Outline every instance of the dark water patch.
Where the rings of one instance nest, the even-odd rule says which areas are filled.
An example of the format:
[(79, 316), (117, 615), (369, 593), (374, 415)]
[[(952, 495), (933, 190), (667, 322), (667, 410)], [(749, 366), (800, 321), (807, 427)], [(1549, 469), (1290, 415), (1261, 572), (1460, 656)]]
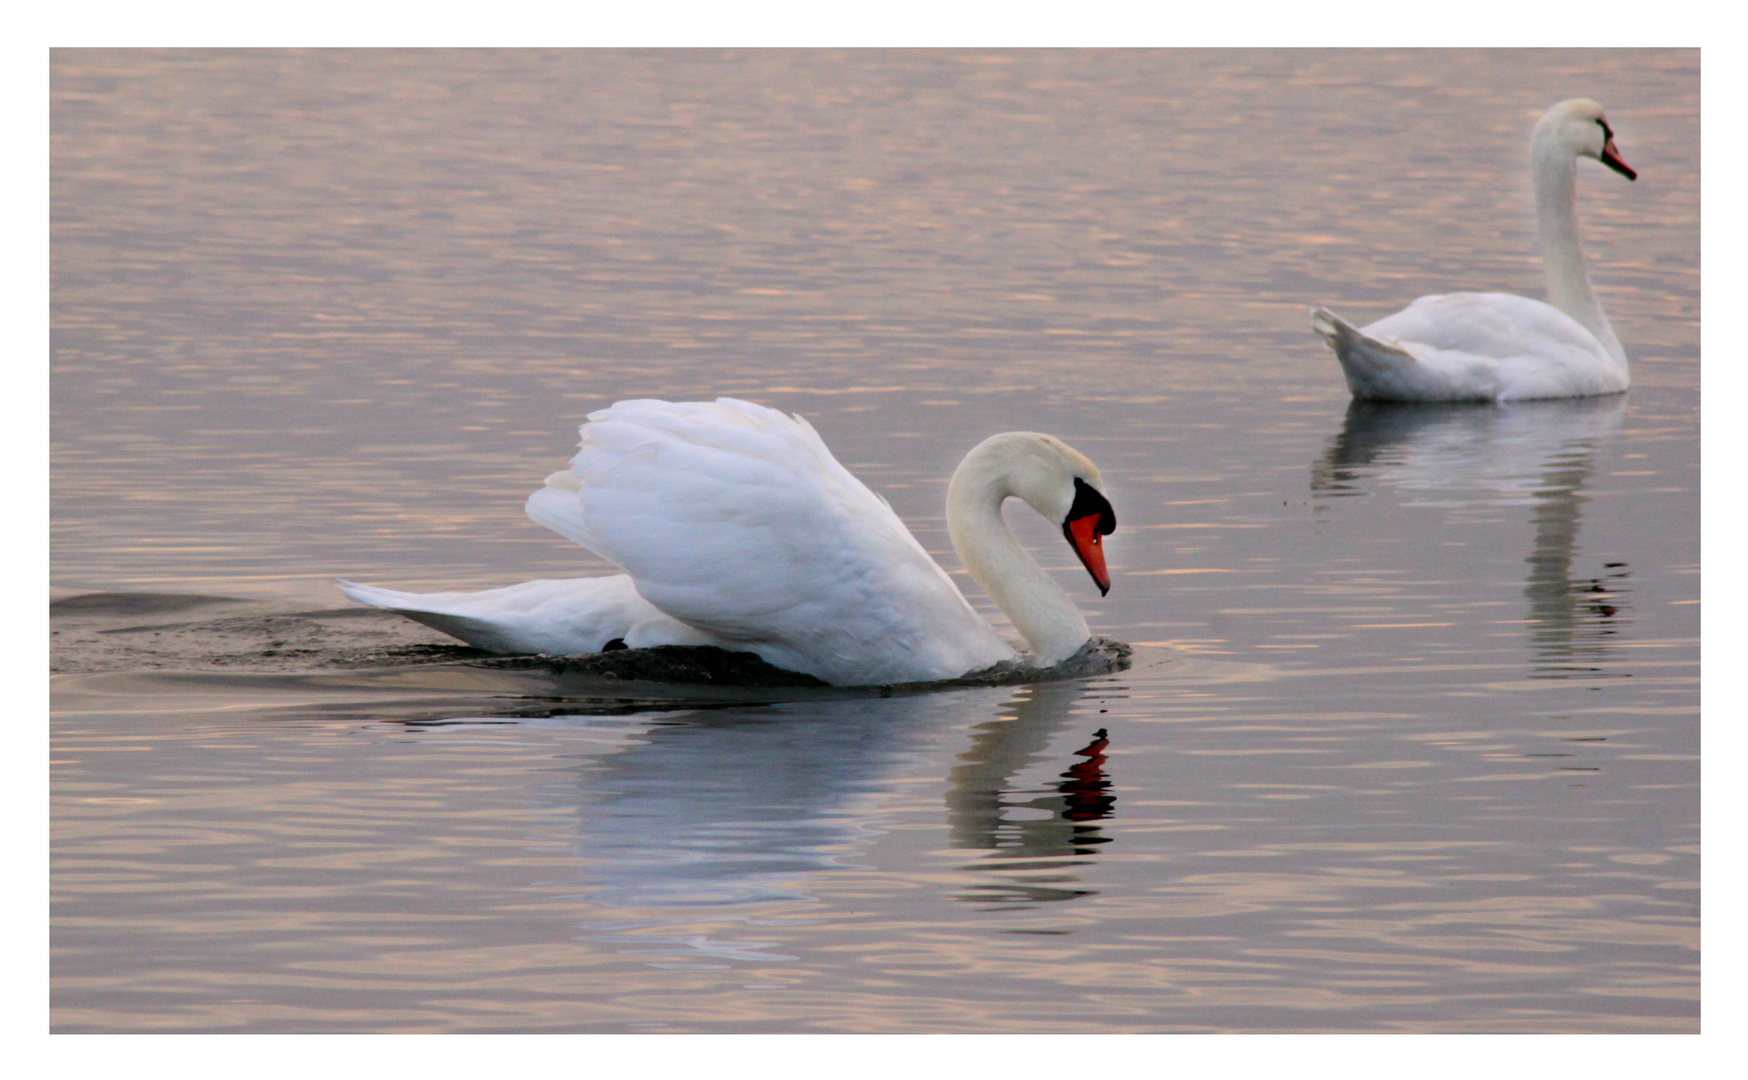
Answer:
[[(578, 657), (529, 656), (496, 658), (485, 662), (485, 666), (513, 669), (542, 668), (574, 683), (595, 680), (628, 680), (680, 685), (707, 685), (752, 688), (826, 688), (831, 685), (805, 674), (774, 667), (752, 652), (731, 651), (712, 646), (660, 646), (636, 649), (621, 649)], [(888, 694), (1011, 685), (1092, 677), (1128, 669), (1134, 652), (1126, 643), (1096, 636), (1072, 656), (1058, 664), (1042, 668), (1026, 664), (1023, 660), (1010, 661), (954, 679), (846, 688)]]
[(103, 616), (156, 614), (187, 610), (215, 605), (249, 603), (239, 598), (196, 594), (129, 592), (97, 592), (55, 600), (49, 604), (51, 616), (86, 615)]
[[(583, 657), (493, 657), (463, 646), (408, 646), (356, 654), (351, 665), (330, 654), (326, 668), (289, 669), (284, 657), (212, 661), (202, 670), (133, 669), (61, 674), (51, 685), (52, 712), (62, 715), (93, 714), (243, 712), (266, 719), (383, 720), (431, 725), (463, 718), (468, 722), (578, 716), (624, 716), (665, 711), (927, 697), (932, 694), (1033, 683), (1044, 687), (1127, 670), (1134, 652), (1124, 644), (1097, 638), (1069, 661), (1048, 669), (1017, 668), (954, 680), (884, 686), (836, 687), (770, 666), (751, 654), (704, 648), (665, 647)], [(1142, 665), (1152, 677), (1164, 675), (1175, 659), (1167, 650), (1149, 649)], [(763, 678), (763, 683), (733, 683), (731, 677)], [(697, 678), (706, 672), (721, 678), (714, 683)], [(630, 657), (631, 664), (596, 663)]]
[(349, 606), (341, 608), (325, 609), (301, 613), (304, 618), (324, 620), (363, 619), (382, 620), (386, 617), (394, 617), (397, 613), (387, 612), (382, 609), (359, 606)]
[[(370, 609), (295, 610), (139, 623), (139, 615), (199, 610), (206, 604), (177, 606), (177, 594), (93, 594), (98, 597), (125, 597), (123, 604), (92, 603), (67, 609), (65, 600), (51, 607), (51, 673), (69, 673), (136, 670), (182, 670), (308, 671), (336, 668), (365, 668), (453, 662), (487, 658), (492, 654), (456, 643), (453, 639), (388, 613)], [(259, 605), (263, 602), (211, 598), (219, 603)]]
[(636, 649), (624, 648), (592, 655), (555, 659), (548, 664), (558, 674), (571, 674), (613, 680), (632, 680), (687, 684), (720, 684), (751, 687), (822, 687), (828, 684), (812, 676), (775, 667), (752, 652), (732, 651), (712, 646), (681, 646), (670, 645)]

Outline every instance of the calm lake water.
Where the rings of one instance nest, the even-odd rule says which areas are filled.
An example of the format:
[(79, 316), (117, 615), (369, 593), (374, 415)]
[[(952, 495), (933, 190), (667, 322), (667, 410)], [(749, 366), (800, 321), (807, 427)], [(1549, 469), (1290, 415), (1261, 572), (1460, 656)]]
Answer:
[[(1699, 60), (1697, 51), (1555, 52), (72, 52), (53, 56), (53, 498), (52, 1021), (55, 1031), (1098, 1032), (1246, 1031), (1683, 1032), (1699, 1028)], [(1137, 646), (1131, 671), (1084, 681), (899, 696), (578, 695), (566, 701), (532, 673), (485, 669), (433, 631), (347, 610), (335, 577), (413, 589), (477, 589), (608, 568), (522, 516), (523, 498), (570, 455), (584, 414), (621, 398), (721, 395), (801, 412), (989, 612), (948, 546), (941, 503), (952, 466), (985, 435), (1015, 427), (1056, 433), (1101, 465), (1118, 517), (1103, 600), (1050, 525), (1019, 509), (1010, 520), (1104, 634)], [(1308, 327), (1316, 303), (1363, 324), (1425, 293), (1467, 289), (1542, 295), (1525, 161), (1528, 130), (1548, 104), (1579, 94), (1602, 101), (1637, 184), (1581, 162), (1580, 212), (1596, 285), (1635, 368), (1629, 395), (1497, 407), (1351, 408), (1336, 361)]]

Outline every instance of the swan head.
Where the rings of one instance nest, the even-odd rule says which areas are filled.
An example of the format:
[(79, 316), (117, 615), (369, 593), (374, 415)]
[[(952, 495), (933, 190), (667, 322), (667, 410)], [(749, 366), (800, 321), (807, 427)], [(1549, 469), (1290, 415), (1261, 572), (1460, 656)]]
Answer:
[(964, 496), (988, 498), (997, 506), (1009, 495), (1022, 499), (1039, 514), (1062, 528), (1064, 536), (1104, 596), (1111, 586), (1100, 540), (1116, 529), (1114, 510), (1104, 494), (1100, 472), (1091, 461), (1055, 436), (1028, 432), (1010, 432), (991, 436), (972, 450), (955, 473), (949, 491), (949, 504)]
[(1607, 122), (1602, 107), (1594, 100), (1579, 98), (1560, 102), (1548, 110), (1537, 124), (1532, 140), (1537, 145), (1552, 144), (1568, 155), (1592, 158), (1630, 180), (1636, 180), (1636, 172), (1624, 162), (1614, 144), (1612, 131)]

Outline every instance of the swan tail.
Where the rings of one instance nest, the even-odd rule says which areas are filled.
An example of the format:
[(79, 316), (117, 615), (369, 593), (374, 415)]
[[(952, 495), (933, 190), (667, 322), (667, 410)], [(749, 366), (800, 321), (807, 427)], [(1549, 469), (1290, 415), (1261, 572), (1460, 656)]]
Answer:
[(1421, 365), (1413, 355), (1398, 347), (1369, 336), (1326, 309), (1319, 307), (1311, 311), (1313, 329), (1337, 355), (1352, 396), (1362, 399), (1394, 399), (1404, 397), (1407, 386), (1415, 377)]
[(1343, 341), (1358, 336), (1358, 332), (1350, 325), (1326, 308), (1318, 307), (1311, 310), (1312, 324), (1314, 331), (1320, 335), (1329, 346), (1339, 354)]
[(523, 652), (506, 640), (502, 627), (491, 621), (455, 611), (474, 594), (457, 593), (417, 594), (343, 581), (337, 584), (341, 592), (358, 603), (396, 613), (479, 648), (494, 652)]
[(410, 603), (415, 606), (426, 598), (420, 594), (414, 594), (341, 580), (336, 583), (339, 590), (349, 598), (364, 605), (389, 610), (401, 610)]
[(502, 654), (584, 655), (622, 646), (721, 644), (717, 639), (667, 615), (640, 597), (628, 575), (536, 580), (487, 591), (417, 594), (343, 581), (337, 584), (343, 593), (355, 601), (404, 616), (481, 649)]

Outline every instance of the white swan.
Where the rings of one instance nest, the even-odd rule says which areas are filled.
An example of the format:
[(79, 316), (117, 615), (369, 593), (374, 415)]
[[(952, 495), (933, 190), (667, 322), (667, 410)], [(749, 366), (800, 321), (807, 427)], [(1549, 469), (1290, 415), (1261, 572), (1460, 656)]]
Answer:
[(1358, 330), (1322, 307), (1312, 310), (1313, 327), (1337, 353), (1352, 395), (1359, 399), (1406, 401), (1496, 401), (1598, 395), (1625, 391), (1629, 386), (1628, 360), (1590, 285), (1580, 245), (1575, 207), (1576, 158), (1592, 157), (1632, 181), (1637, 175), (1619, 156), (1601, 106), (1584, 98), (1553, 105), (1538, 122), (1532, 134), (1530, 155), (1544, 268), (1551, 304), (1501, 293), (1460, 293), (1422, 297), (1400, 312)]
[[(492, 652), (567, 655), (668, 644), (709, 645), (755, 653), (770, 664), (844, 686), (949, 679), (1017, 657), (1015, 651), (972, 607), (886, 504), (839, 464), (807, 421), (743, 401), (721, 397), (714, 402), (625, 401), (588, 415), (577, 455), (526, 502), (529, 517), (617, 565), (625, 574), (598, 578), (538, 581), (477, 593), (414, 594), (343, 582), (342, 591), (361, 603), (394, 611)], [(1015, 495), (1060, 527), (1103, 594), (1110, 587), (1100, 539), (1116, 527), (1098, 470), (1089, 460), (1053, 436), (1012, 431), (990, 437), (969, 452), (952, 477), (947, 500), (948, 533), (963, 562), (1032, 647), (1031, 663), (1046, 667), (1072, 656), (1091, 637), (1086, 623), (1064, 591), (1025, 553), (1000, 516), (1003, 500)]]

